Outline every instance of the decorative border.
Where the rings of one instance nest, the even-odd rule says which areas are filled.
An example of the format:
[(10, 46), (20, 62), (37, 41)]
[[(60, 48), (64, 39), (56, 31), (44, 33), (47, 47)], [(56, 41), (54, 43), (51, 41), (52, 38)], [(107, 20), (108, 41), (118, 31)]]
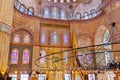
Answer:
[(7, 32), (5, 33), (11, 34), (11, 29), (8, 25), (1, 23), (0, 24), (0, 31)]
[(69, 28), (69, 26), (65, 25), (53, 24), (44, 23), (40, 23), (41, 26), (51, 27), (64, 28)]

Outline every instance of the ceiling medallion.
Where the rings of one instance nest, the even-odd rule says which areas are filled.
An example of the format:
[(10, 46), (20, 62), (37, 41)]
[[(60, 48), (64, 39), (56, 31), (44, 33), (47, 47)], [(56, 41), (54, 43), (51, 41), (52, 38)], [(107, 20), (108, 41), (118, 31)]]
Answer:
[(83, 0), (81, 1), (85, 4), (90, 2), (92, 0)]

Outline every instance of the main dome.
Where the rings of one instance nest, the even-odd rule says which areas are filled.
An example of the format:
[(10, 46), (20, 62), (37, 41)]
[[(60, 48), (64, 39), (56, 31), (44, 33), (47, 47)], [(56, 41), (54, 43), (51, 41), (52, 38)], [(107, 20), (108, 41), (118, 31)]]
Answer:
[(101, 12), (101, 7), (105, 5), (105, 3), (108, 3), (106, 2), (110, 0), (15, 0), (15, 8), (17, 9), (21, 12), (25, 14), (31, 15), (33, 16), (37, 16), (45, 18), (55, 19), (66, 20), (76, 19), (81, 20), (85, 20), (93, 18), (99, 15), (102, 11)]

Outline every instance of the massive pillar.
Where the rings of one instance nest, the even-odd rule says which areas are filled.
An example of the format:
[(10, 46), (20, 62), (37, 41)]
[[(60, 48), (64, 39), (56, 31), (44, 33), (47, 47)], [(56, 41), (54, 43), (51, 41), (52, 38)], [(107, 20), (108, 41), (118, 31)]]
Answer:
[(12, 27), (13, 15), (14, 1), (15, 0), (0, 0), (0, 71), (4, 73), (4, 71), (5, 73), (8, 67), (8, 56), (9, 52), (10, 40), (11, 31)]

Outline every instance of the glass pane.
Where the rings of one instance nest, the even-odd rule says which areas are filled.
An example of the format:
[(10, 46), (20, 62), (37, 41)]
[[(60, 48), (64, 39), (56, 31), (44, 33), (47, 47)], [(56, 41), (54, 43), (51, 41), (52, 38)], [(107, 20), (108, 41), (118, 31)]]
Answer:
[(75, 16), (76, 19), (80, 19), (80, 13), (77, 13)]
[(65, 31), (64, 36), (64, 44), (67, 44), (68, 42), (68, 35)]
[(49, 8), (45, 8), (44, 13), (44, 18), (49, 18)]
[(61, 11), (61, 19), (65, 20), (66, 18), (65, 10), (63, 8)]
[(46, 74), (39, 74), (39, 80), (46, 80)]
[(23, 64), (28, 64), (29, 62), (30, 53), (29, 48), (28, 50), (27, 48), (23, 50)]
[(88, 79), (91, 80), (95, 80), (95, 74), (88, 74)]
[(44, 44), (46, 43), (46, 36), (45, 31), (42, 31), (41, 39), (41, 43)]
[(57, 2), (57, 0), (54, 0), (54, 2)]
[(52, 44), (57, 44), (58, 42), (58, 35), (56, 31), (54, 31), (52, 35)]
[(73, 2), (76, 2), (78, 0), (73, 0)]
[(58, 9), (57, 7), (53, 7), (52, 10), (52, 18), (54, 19), (58, 19), (59, 18), (59, 14)]
[(18, 43), (20, 42), (20, 35), (16, 35), (18, 34), (14, 35), (13, 42)]
[(27, 74), (21, 74), (20, 80), (29, 80), (29, 75)]
[(88, 13), (84, 13), (84, 19), (89, 19)]
[(71, 80), (71, 74), (65, 74), (65, 80)]
[(28, 9), (28, 14), (33, 15), (33, 9), (31, 8)]
[(20, 7), (20, 10), (21, 12), (25, 12), (25, 8), (22, 4)]
[(64, 3), (64, 0), (60, 0), (61, 3)]
[(70, 2), (70, 0), (65, 0), (68, 2)]
[(11, 64), (17, 64), (18, 62), (19, 50), (15, 48), (12, 50), (11, 57)]
[(26, 43), (30, 43), (30, 36), (29, 35), (25, 35), (23, 39), (23, 42)]
[(17, 74), (10, 74), (10, 76), (12, 79), (10, 80), (17, 80)]

